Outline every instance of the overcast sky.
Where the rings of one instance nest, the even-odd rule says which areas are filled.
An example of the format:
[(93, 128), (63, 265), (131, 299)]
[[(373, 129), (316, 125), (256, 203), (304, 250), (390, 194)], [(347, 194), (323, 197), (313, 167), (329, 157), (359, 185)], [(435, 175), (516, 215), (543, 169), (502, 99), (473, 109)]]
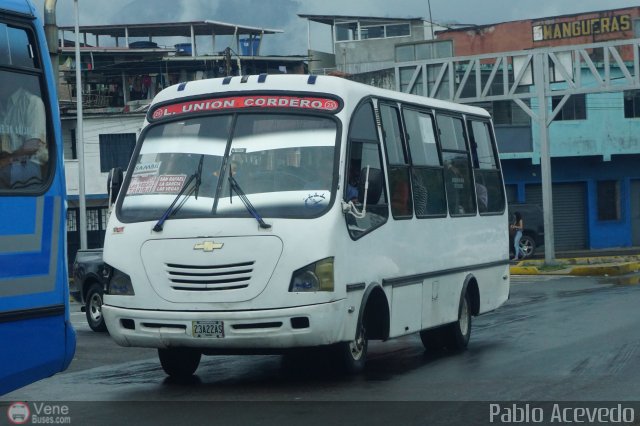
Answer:
[[(306, 55), (307, 43), (307, 22), (296, 14), (347, 15), (389, 17), (421, 17), (429, 21), (429, 2), (423, 0), (179, 0), (79, 0), (80, 25), (89, 25), (191, 21), (207, 19), (237, 24), (283, 30), (284, 34), (265, 37), (261, 53)], [(636, 6), (640, 5), (637, 0), (435, 0), (430, 0), (432, 21), (440, 23), (486, 24), (517, 20)], [(74, 25), (74, 0), (58, 0), (57, 13), (58, 25), (67, 26)], [(329, 34), (314, 27), (311, 43), (313, 48), (326, 50)], [(44, 0), (34, 0), (42, 14)], [(216, 46), (220, 50), (227, 46)]]

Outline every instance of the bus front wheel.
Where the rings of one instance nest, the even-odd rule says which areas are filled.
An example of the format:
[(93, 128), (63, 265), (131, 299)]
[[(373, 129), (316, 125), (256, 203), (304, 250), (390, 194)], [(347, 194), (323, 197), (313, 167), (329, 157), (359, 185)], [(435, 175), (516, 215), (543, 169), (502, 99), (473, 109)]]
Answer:
[(358, 325), (357, 332), (354, 340), (346, 342), (342, 342), (337, 345), (337, 354), (346, 373), (353, 374), (363, 371), (365, 366), (368, 346), (368, 341), (365, 328), (361, 320)]
[(88, 324), (93, 331), (98, 332), (102, 332), (107, 331), (107, 329), (101, 310), (103, 302), (103, 294), (104, 292), (102, 286), (98, 283), (94, 282), (90, 286), (87, 292), (85, 307), (85, 313)]
[(166, 374), (172, 377), (179, 378), (187, 378), (193, 375), (198, 368), (201, 358), (201, 351), (189, 348), (169, 348), (167, 349), (158, 349), (158, 353), (161, 365)]

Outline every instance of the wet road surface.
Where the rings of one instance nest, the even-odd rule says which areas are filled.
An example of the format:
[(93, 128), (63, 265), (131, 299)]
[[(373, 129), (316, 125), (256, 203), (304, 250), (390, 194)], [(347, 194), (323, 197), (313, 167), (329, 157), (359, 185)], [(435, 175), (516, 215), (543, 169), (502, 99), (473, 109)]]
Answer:
[[(187, 383), (177, 383), (166, 377), (153, 349), (121, 348), (111, 341), (107, 334), (94, 333), (87, 326), (82, 312), (71, 315), (78, 334), (78, 349), (70, 370), (1, 397), (0, 401), (137, 401), (153, 403), (160, 401), (181, 401), (189, 405), (194, 401), (237, 401), (267, 402), (275, 423), (278, 418), (274, 403), (364, 401), (365, 412), (374, 413), (372, 402), (407, 401), (632, 401), (640, 399), (639, 373), (640, 353), (640, 285), (618, 285), (607, 278), (533, 276), (529, 277), (512, 277), (511, 299), (497, 311), (474, 318), (472, 335), (468, 350), (462, 353), (425, 353), (418, 335), (385, 342), (370, 342), (368, 366), (363, 374), (350, 377), (338, 375), (320, 359), (313, 359), (291, 366), (280, 356), (230, 356), (204, 357), (194, 379)], [(77, 408), (76, 412), (91, 417), (89, 408)], [(227, 410), (227, 414), (236, 419), (242, 410)], [(163, 424), (164, 416), (149, 424)], [(378, 413), (375, 418), (381, 421), (384, 417)], [(218, 404), (218, 414), (225, 412)]]

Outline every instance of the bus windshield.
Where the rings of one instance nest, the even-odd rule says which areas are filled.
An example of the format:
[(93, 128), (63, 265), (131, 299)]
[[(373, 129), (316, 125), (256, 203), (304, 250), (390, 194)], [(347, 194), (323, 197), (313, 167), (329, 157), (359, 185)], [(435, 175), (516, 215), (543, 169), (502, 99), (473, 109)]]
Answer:
[[(312, 218), (325, 212), (333, 198), (336, 181), (334, 172), (337, 135), (337, 123), (334, 118), (294, 114), (249, 114), (204, 116), (157, 124), (142, 135), (139, 152), (129, 179), (123, 189), (125, 195), (118, 216), (126, 222), (157, 220), (187, 184), (195, 187), (185, 189), (169, 219), (221, 216), (242, 217), (251, 216), (236, 193), (230, 189), (229, 176), (233, 176), (241, 189), (262, 217)], [(198, 171), (202, 158), (201, 181), (196, 192), (194, 180), (190, 183), (189, 177)]]

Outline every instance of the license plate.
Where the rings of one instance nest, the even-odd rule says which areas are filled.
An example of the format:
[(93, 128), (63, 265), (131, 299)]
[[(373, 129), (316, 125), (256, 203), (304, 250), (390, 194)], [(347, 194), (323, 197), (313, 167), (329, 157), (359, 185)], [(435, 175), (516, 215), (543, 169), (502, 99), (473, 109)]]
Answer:
[(192, 321), (192, 333), (193, 337), (200, 338), (224, 338), (224, 325), (223, 321)]

